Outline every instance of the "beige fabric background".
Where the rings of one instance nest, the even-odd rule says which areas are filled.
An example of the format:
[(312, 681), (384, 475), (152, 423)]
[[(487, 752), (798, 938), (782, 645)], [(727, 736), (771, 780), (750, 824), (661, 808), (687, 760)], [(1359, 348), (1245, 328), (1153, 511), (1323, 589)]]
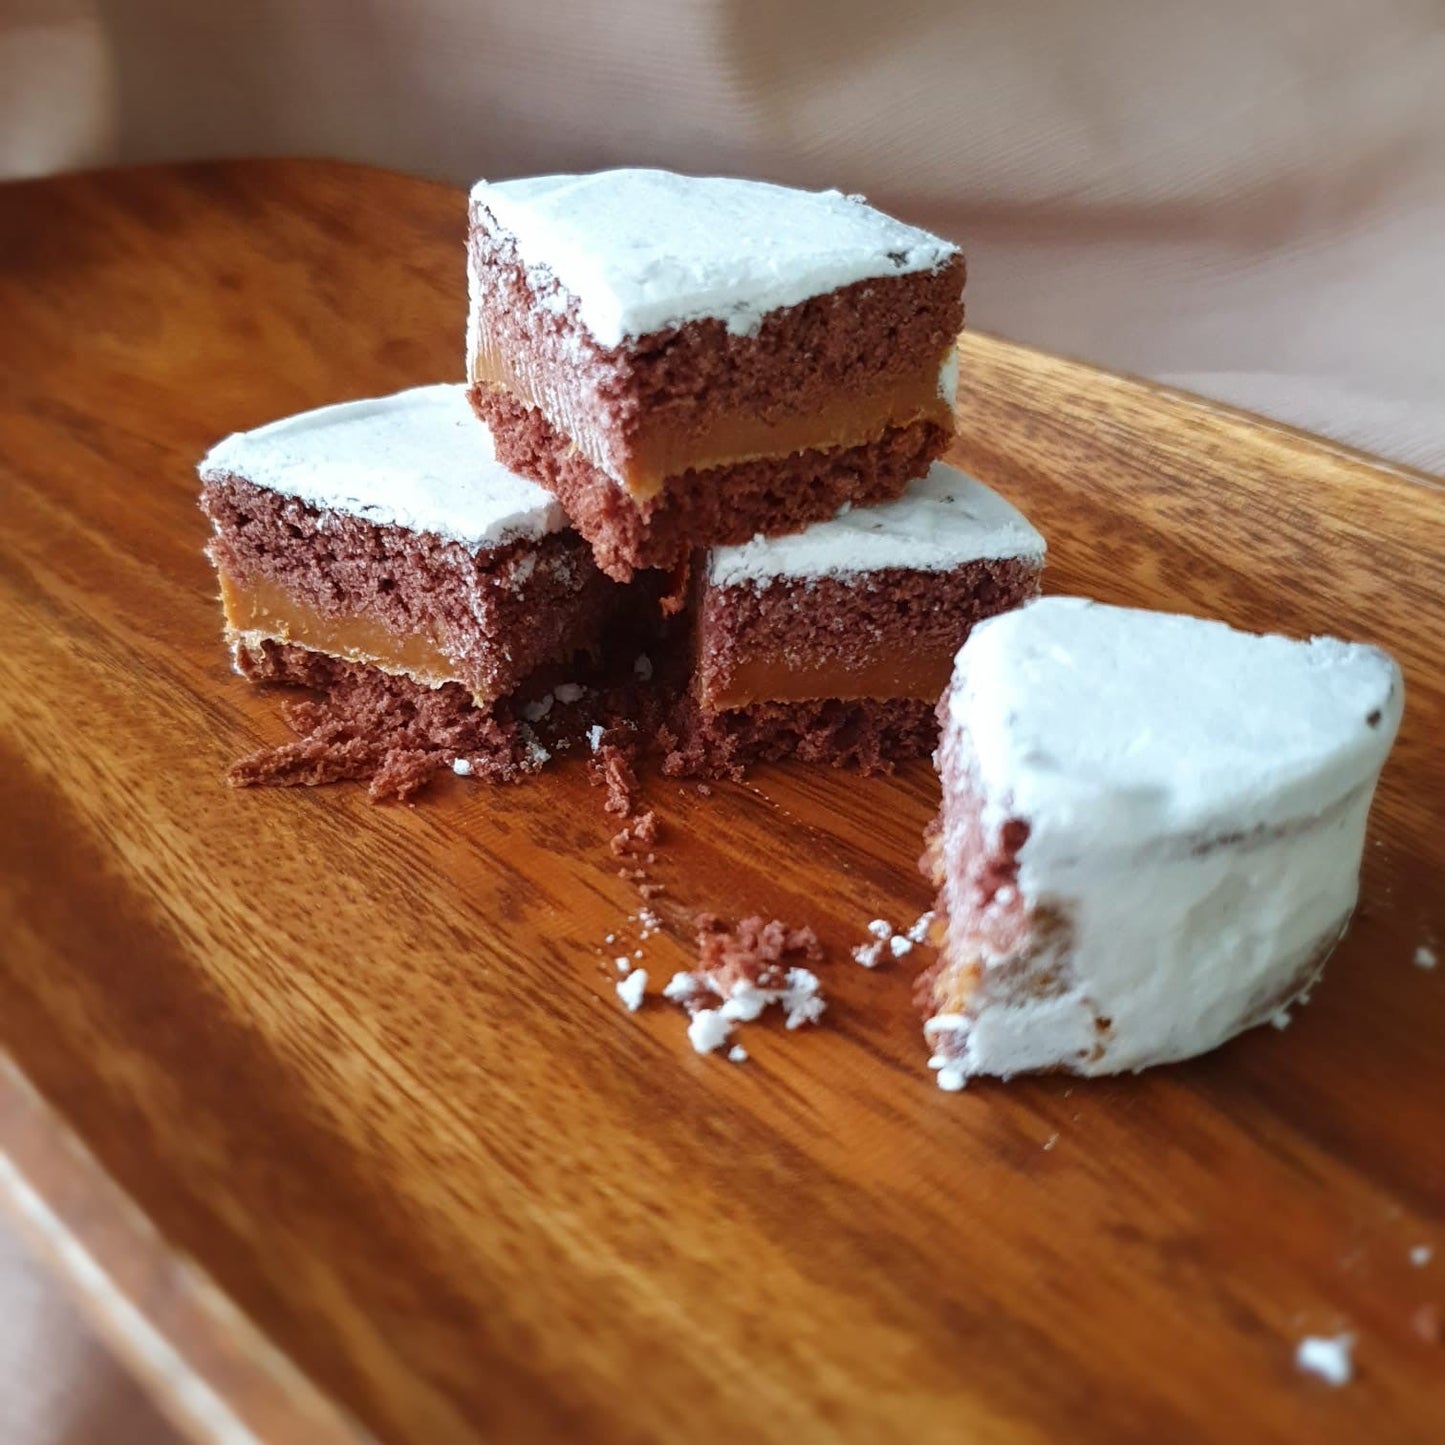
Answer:
[[(0, 0), (0, 176), (121, 162), (260, 153), (325, 154), (451, 179), (642, 163), (861, 190), (885, 207), (961, 239), (971, 259), (971, 324), (1195, 389), (1430, 469), (1445, 470), (1445, 0), (892, 0), (408, 0), (231, 0)], [(59, 1342), (65, 1333), (11, 1253), (0, 1253), (0, 1421), (6, 1441), (121, 1438), (67, 1433), (53, 1401), (113, 1390), (115, 1378), (79, 1347)], [(47, 1376), (50, 1404), (19, 1425), (21, 1382)]]

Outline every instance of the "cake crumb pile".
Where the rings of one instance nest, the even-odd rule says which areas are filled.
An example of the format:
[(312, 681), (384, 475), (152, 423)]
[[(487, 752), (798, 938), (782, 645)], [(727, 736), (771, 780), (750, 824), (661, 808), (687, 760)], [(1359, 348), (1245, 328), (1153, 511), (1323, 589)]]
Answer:
[(293, 684), (314, 689), (318, 697), (286, 700), (281, 713), (297, 740), (258, 750), (239, 760), (227, 774), (231, 786), (297, 786), (347, 780), (367, 782), (373, 801), (406, 801), (443, 769), (500, 782), (515, 781), (539, 769), (549, 758), (526, 726), (478, 709), (464, 689), (453, 683), (432, 690), (400, 677), (298, 648), (267, 642), (240, 662), (252, 680)]
[(594, 785), (603, 786), (606, 790), (605, 811), (626, 818), (632, 815), (638, 787), (638, 780), (629, 751), (618, 743), (599, 740), (588, 763), (589, 778)]
[[(814, 965), (821, 963), (824, 953), (813, 929), (792, 927), (779, 920), (750, 916), (731, 926), (713, 914), (702, 914), (697, 921), (698, 967), (676, 973), (662, 991), (664, 998), (681, 1006), (689, 1014), (688, 1039), (697, 1053), (713, 1053), (729, 1043), (738, 1024), (756, 1021), (770, 1006), (780, 1006), (788, 1031), (819, 1022), (827, 1006)], [(748, 1051), (734, 1043), (727, 1055), (732, 1062), (744, 1062)]]

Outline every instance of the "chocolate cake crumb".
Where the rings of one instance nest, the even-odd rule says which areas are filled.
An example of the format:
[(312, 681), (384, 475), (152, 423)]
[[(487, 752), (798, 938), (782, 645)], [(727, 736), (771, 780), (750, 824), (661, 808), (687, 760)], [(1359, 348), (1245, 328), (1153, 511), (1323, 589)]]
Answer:
[[(610, 846), (612, 853), (619, 857), (638, 854), (642, 849), (651, 849), (658, 841), (660, 825), (654, 811), (649, 810), (634, 818), (611, 839)], [(649, 852), (644, 861), (650, 864), (654, 861), (654, 856)]]
[(603, 742), (594, 752), (588, 766), (589, 777), (593, 784), (605, 787), (607, 795), (604, 804), (604, 811), (626, 817), (632, 813), (638, 785), (637, 777), (627, 752), (615, 743)]
[(255, 648), (237, 648), (236, 666), (250, 680), (311, 688), (322, 697), (289, 701), (281, 709), (286, 722), (299, 736), (296, 741), (260, 749), (236, 762), (227, 775), (232, 786), (310, 786), (344, 780), (367, 781), (373, 801), (407, 801), (440, 771), (451, 768), (461, 758), (474, 776), (502, 782), (513, 782), (540, 767), (534, 741), (525, 728), (495, 711), (477, 707), (465, 687), (450, 683), (434, 690), (361, 664), (345, 662), (295, 646), (266, 641)]
[(704, 913), (697, 918), (697, 941), (699, 966), (694, 975), (708, 988), (724, 999), (732, 998), (741, 985), (751, 989), (774, 991), (785, 987), (789, 970), (802, 963), (817, 964), (822, 960), (822, 949), (816, 934), (810, 927), (793, 928), (776, 919), (766, 920), (759, 916), (744, 918), (731, 928), (715, 915)]

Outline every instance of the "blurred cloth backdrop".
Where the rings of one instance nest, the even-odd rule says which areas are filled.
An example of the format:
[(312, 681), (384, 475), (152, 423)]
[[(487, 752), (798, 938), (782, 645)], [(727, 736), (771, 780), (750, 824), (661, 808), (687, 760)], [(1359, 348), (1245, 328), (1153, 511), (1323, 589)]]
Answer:
[[(1445, 2), (1429, 0), (898, 0), (252, 0), (0, 0), (0, 175), (15, 177), (118, 163), (261, 154), (338, 156), (466, 183), (477, 177), (639, 164), (861, 190), (882, 207), (961, 240), (970, 258), (969, 324), (1198, 391), (1435, 471), (1445, 467)], [(0, 1420), (6, 1442), (93, 1438), (56, 1422), (116, 1386), (95, 1355), (38, 1348), (61, 1324), (38, 1303), (38, 1282), (0, 1250)], [(22, 1377), (48, 1379), (43, 1401), (24, 1424)]]
[(0, 0), (0, 173), (17, 175), (124, 162), (263, 153), (338, 156), (465, 183), (477, 177), (643, 164), (861, 191), (885, 208), (961, 240), (970, 258), (969, 324), (1205, 393), (1433, 470), (1445, 470), (1445, 7), (1441, 0), (796, 0), (258, 0), (224, 6), (196, 0)]

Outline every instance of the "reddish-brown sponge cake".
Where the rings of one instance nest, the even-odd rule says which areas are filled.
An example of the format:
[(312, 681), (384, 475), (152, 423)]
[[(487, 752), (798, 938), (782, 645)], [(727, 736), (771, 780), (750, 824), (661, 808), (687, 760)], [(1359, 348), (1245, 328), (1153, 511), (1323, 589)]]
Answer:
[(620, 590), (599, 574), (585, 546), (548, 494), (487, 457), (487, 434), (469, 410), (461, 386), (439, 385), (313, 411), (225, 439), (200, 464), (203, 507), (214, 526), (209, 552), (218, 571), (230, 644), (253, 649), (263, 641), (292, 644), (409, 677), (427, 687), (459, 682), (481, 704), (509, 694), (539, 663), (565, 660), (592, 643)]
[(866, 510), (851, 509), (798, 533), (714, 549), (698, 562), (694, 583), (693, 669), (690, 688), (673, 722), (675, 738), (666, 766), (674, 773), (731, 773), (753, 762), (791, 757), (873, 768), (930, 751), (938, 735), (934, 712), (957, 650), (975, 623), (1037, 596), (1045, 542), (1017, 510), (985, 486), (946, 464), (936, 463), (897, 500)]
[(476, 184), (470, 202), (468, 370), (471, 402), (492, 430), (501, 462), (552, 490), (609, 575), (625, 581), (637, 567), (674, 567), (694, 549), (790, 531), (832, 516), (843, 503), (865, 506), (894, 498), (944, 450), (953, 428), (954, 344), (963, 319), (964, 259), (955, 246), (836, 192), (803, 192), (754, 181), (686, 177), (650, 169)]

